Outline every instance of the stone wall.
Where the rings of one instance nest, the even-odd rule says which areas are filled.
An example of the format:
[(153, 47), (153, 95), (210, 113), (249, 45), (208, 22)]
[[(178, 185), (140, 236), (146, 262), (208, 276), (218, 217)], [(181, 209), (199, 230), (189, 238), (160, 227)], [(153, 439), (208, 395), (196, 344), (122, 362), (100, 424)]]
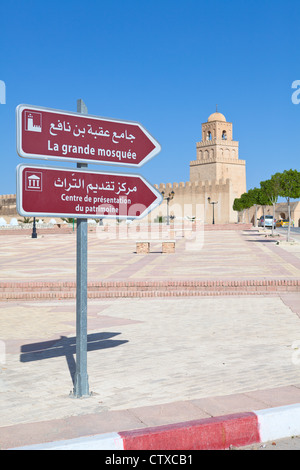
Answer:
[(17, 213), (16, 206), (16, 195), (14, 194), (10, 194), (8, 195), (0, 195), (0, 214), (5, 220), (9, 220), (14, 217), (19, 217)]
[[(233, 223), (237, 221), (237, 214), (232, 210), (232, 206), (234, 198), (231, 181), (228, 179), (220, 179), (219, 181), (191, 182), (170, 183), (164, 184), (154, 185), (160, 192), (164, 191), (166, 196), (173, 190), (175, 194), (174, 197), (169, 203), (169, 213), (171, 217), (175, 216), (175, 220), (188, 219), (195, 218), (205, 223), (212, 223), (213, 213), (213, 205), (208, 202), (208, 197), (210, 197), (212, 202), (218, 202), (214, 206), (214, 213), (215, 223)], [(161, 217), (167, 218), (167, 202), (165, 199), (160, 206), (152, 211), (148, 217), (148, 221), (154, 221)]]

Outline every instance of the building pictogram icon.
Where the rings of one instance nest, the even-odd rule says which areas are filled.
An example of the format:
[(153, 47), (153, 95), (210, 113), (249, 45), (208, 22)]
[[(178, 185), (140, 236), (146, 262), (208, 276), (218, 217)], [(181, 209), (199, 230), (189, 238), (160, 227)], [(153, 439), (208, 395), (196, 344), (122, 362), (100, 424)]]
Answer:
[(38, 172), (33, 173), (31, 172), (26, 172), (25, 181), (25, 190), (28, 191), (42, 191), (42, 174)]
[(38, 112), (27, 112), (26, 110), (25, 115), (25, 127), (26, 131), (37, 132), (42, 132), (42, 114)]

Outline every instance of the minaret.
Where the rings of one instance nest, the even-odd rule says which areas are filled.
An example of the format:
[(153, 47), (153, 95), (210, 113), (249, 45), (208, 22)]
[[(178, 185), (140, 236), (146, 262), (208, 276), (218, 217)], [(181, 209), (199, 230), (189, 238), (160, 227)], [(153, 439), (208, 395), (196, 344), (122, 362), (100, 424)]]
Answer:
[(232, 123), (226, 121), (225, 116), (217, 111), (210, 115), (206, 123), (202, 123), (202, 140), (196, 144), (197, 159), (190, 162), (190, 181), (195, 182), (197, 181), (202, 182), (206, 181), (217, 182), (222, 179), (230, 179), (232, 184), (233, 197), (238, 197), (246, 191), (246, 182), (245, 161), (239, 159), (239, 142), (233, 140), (232, 127)]

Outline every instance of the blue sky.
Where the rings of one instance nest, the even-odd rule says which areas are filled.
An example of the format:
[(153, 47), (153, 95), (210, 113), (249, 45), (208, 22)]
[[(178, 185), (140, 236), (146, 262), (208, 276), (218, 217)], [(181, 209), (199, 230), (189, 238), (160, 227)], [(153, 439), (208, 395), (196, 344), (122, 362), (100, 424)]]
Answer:
[[(172, 0), (112, 0), (58, 1), (2, 0), (1, 7), (0, 49), (1, 53), (0, 78), (6, 84), (6, 104), (0, 104), (0, 153), (1, 157), (0, 194), (16, 193), (15, 173), (18, 163), (44, 163), (37, 160), (24, 160), (16, 154), (15, 107), (22, 103), (76, 112), (76, 99), (83, 98), (90, 114), (107, 117), (141, 122), (163, 147), (161, 153), (137, 171), (152, 183), (189, 181), (189, 161), (196, 159), (196, 142), (201, 140), (201, 125), (217, 107), (233, 125), (233, 137), (240, 142), (240, 158), (246, 160), (247, 188), (252, 188), (276, 172), (291, 168), (299, 170), (300, 132), (300, 105), (292, 104), (292, 83), (300, 78), (299, 64), (300, 48), (299, 30), (300, 4), (299, 0), (237, 0)], [(113, 167), (91, 165), (93, 169), (116, 171)]]

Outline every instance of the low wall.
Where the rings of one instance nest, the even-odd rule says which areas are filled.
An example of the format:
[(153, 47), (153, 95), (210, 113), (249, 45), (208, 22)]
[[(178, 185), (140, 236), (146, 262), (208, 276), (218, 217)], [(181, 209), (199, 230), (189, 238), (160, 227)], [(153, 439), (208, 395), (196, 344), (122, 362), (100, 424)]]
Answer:
[(205, 231), (214, 230), (249, 230), (254, 226), (251, 224), (235, 223), (237, 224), (218, 224), (212, 225), (214, 224), (208, 224), (204, 225), (204, 229)]

